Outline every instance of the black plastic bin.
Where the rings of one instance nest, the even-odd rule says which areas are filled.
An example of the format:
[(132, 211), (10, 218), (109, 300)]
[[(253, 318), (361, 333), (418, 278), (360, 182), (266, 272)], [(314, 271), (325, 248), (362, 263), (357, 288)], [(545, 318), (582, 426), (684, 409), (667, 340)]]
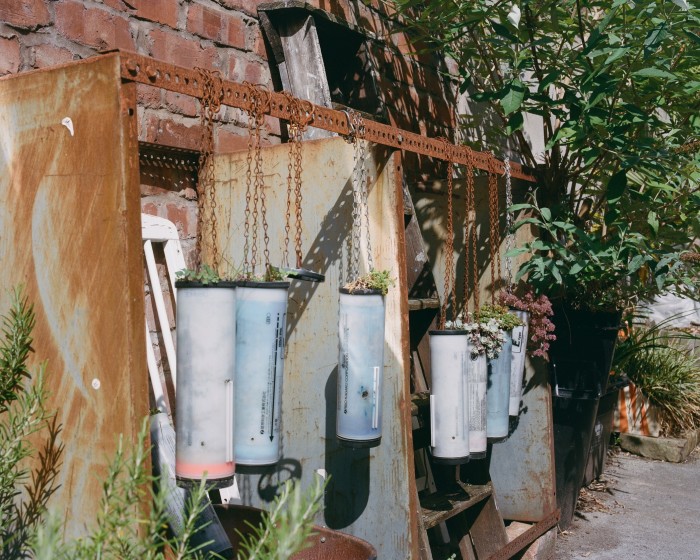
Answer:
[(562, 531), (569, 526), (573, 518), (579, 491), (582, 486), (586, 464), (598, 406), (600, 400), (596, 391), (576, 396), (553, 396), (553, 432), (555, 457), (556, 491), (557, 504), (561, 511), (559, 526)]
[(604, 472), (609, 445), (614, 425), (614, 415), (619, 396), (619, 390), (629, 384), (628, 379), (615, 383), (600, 399), (594, 425), (588, 458), (583, 481), (583, 486), (587, 486), (594, 480), (600, 477)]
[(621, 317), (621, 313), (593, 312), (574, 310), (566, 306), (554, 306), (555, 335), (558, 339), (551, 344), (550, 350), (553, 402), (553, 422), (557, 504), (561, 511), (559, 527), (565, 530), (572, 521), (580, 489), (583, 484), (600, 398), (606, 391)]

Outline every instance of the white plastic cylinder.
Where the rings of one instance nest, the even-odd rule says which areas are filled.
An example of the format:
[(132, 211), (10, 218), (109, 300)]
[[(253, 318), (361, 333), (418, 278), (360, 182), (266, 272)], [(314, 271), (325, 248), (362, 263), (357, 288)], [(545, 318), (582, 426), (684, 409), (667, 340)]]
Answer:
[(289, 282), (241, 282), (237, 290), (237, 320), (235, 394), (235, 442), (234, 451), (236, 462), (241, 465), (257, 466), (275, 464), (281, 457), (281, 407), (287, 303)]
[(385, 312), (385, 301), (381, 293), (375, 291), (357, 292), (350, 294), (346, 289), (340, 289), (338, 387), (336, 434), (342, 444), (349, 447), (360, 448), (374, 447), (380, 445), (382, 433), (382, 401)]
[(500, 440), (508, 437), (509, 425), (509, 412), (511, 365), (512, 359), (511, 351), (512, 343), (511, 332), (504, 330), (505, 340), (498, 357), (488, 360), (487, 408), (487, 437), (491, 440)]
[[(475, 358), (470, 357), (468, 364), (469, 417), (469, 446), (470, 460), (485, 458), (487, 451), (487, 435), (486, 431), (487, 421), (487, 407), (486, 400), (488, 369), (487, 360), (485, 354), (478, 354)], [(471, 353), (471, 343), (469, 349)]]
[(470, 359), (467, 332), (462, 330), (434, 330), (429, 333), (431, 357), (431, 377), (430, 414), (432, 455), (436, 462), (447, 464), (463, 464), (469, 460), (469, 409), (468, 366)]
[(195, 483), (204, 477), (215, 487), (226, 487), (232, 485), (234, 473), (233, 438), (233, 412), (236, 326), (236, 286), (228, 281), (205, 286), (199, 283), (179, 281), (176, 285), (178, 289), (177, 321), (177, 366), (176, 431), (176, 477), (179, 484), (185, 486)]
[(529, 312), (518, 310), (510, 310), (510, 312), (518, 317), (524, 324), (516, 327), (512, 330), (512, 354), (509, 409), (509, 416), (518, 416), (520, 408), (527, 345), (529, 333)]

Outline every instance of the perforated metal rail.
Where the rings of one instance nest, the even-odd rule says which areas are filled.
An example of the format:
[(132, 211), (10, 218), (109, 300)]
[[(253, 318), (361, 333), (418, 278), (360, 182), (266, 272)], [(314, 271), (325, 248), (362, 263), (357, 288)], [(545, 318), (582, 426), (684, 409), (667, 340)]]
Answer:
[[(374, 121), (365, 118), (366, 139), (372, 142), (443, 160), (451, 159), (456, 164), (468, 164), (471, 151), (473, 164), (477, 169), (504, 174), (505, 169), (504, 163), (488, 153), (472, 150), (468, 147), (455, 145), (441, 139), (428, 137)], [(120, 61), (122, 79), (152, 86), (201, 99), (203, 92), (203, 84), (198, 70), (185, 68), (127, 51), (116, 51)], [(314, 105), (311, 126), (344, 135), (349, 133), (347, 115), (341, 111)], [(222, 80), (223, 90), (223, 104), (233, 107), (244, 109), (248, 106), (249, 86), (229, 80)], [(292, 114), (289, 99), (281, 93), (272, 92), (268, 115), (290, 121)], [(528, 170), (519, 164), (511, 162), (511, 176), (529, 182), (536, 182), (535, 176)]]

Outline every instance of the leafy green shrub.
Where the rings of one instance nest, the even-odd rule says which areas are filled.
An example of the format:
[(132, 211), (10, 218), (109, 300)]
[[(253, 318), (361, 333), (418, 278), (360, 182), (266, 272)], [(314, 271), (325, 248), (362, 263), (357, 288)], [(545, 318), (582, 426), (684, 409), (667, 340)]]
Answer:
[(694, 338), (682, 333), (664, 330), (667, 320), (659, 324), (651, 326), (637, 326), (633, 328), (628, 339), (620, 343), (616, 351), (613, 369), (618, 372), (624, 372), (629, 378), (660, 412), (663, 432), (668, 435), (678, 435), (688, 430), (700, 428), (700, 360), (693, 356), (690, 347), (683, 343), (683, 339)]

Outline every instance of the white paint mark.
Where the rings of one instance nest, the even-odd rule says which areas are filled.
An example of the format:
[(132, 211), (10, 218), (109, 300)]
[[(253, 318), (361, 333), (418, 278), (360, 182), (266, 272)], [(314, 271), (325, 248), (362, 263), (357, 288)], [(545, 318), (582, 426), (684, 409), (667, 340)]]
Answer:
[(327, 472), (325, 469), (321, 468), (315, 470), (316, 474), (325, 480), (327, 477)]
[(100, 389), (101, 385), (101, 383), (99, 379), (95, 378), (92, 381), (91, 386), (92, 384), (93, 389), (97, 390)]
[(72, 138), (74, 135), (74, 126), (71, 118), (69, 117), (64, 117), (61, 122), (62, 125), (66, 127), (69, 131)]

